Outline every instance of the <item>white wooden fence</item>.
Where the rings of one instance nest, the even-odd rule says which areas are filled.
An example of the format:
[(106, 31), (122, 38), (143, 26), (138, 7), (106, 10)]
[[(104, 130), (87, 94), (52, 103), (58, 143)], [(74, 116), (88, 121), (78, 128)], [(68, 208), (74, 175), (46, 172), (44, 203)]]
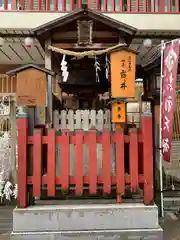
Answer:
[[(92, 128), (97, 130), (98, 131), (102, 131), (102, 129), (111, 129), (111, 114), (110, 110), (77, 110), (75, 111), (71, 110), (65, 111), (67, 110), (63, 110), (59, 113), (58, 111), (54, 111), (54, 126), (57, 131), (60, 130), (67, 129), (71, 131), (78, 130), (83, 129), (81, 130), (87, 131)], [(83, 153), (84, 169), (83, 169), (85, 177), (86, 175), (87, 177), (89, 169), (88, 164), (89, 161), (88, 146), (89, 145), (85, 144), (84, 143)], [(75, 152), (75, 148), (73, 144), (71, 144), (70, 147), (70, 175), (75, 175), (75, 158), (74, 160)], [(101, 175), (102, 165), (102, 146), (101, 144), (97, 144), (97, 148), (96, 152), (97, 156), (97, 164), (98, 174)], [(61, 174), (61, 161), (58, 159), (61, 159), (61, 146), (57, 146), (56, 151), (56, 160), (57, 158), (56, 165), (56, 173), (57, 175)], [(112, 144), (111, 153), (111, 164), (112, 174), (114, 174), (115, 170), (115, 160), (114, 156), (113, 151), (114, 146)]]
[(111, 129), (111, 114), (110, 110), (97, 110), (99, 111), (93, 110), (77, 110), (75, 111), (71, 110), (65, 111), (67, 110), (63, 110), (59, 113), (58, 111), (54, 111), (54, 127), (58, 130), (69, 129), (67, 130), (73, 131), (79, 129), (86, 131), (92, 128), (98, 130), (98, 131), (102, 131), (102, 129)]

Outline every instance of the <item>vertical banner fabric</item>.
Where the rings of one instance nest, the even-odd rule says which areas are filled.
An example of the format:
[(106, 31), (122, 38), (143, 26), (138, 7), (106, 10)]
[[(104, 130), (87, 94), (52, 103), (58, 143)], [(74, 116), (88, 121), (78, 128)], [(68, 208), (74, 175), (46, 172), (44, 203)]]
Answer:
[(163, 79), (162, 88), (162, 103), (161, 108), (162, 106), (162, 147), (163, 157), (165, 161), (170, 161), (171, 155), (172, 142), (173, 132), (173, 124), (174, 112), (176, 100), (176, 82), (177, 72), (179, 53), (179, 40), (175, 41), (173, 41), (165, 45), (163, 52), (163, 63), (161, 67), (162, 67), (162, 81)]

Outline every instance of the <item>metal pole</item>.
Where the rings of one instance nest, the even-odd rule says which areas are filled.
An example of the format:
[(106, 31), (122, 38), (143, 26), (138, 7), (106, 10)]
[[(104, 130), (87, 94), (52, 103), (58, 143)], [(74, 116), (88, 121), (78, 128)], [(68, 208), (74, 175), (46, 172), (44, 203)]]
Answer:
[(163, 85), (163, 77), (164, 79), (163, 72), (163, 60), (164, 50), (165, 44), (163, 39), (161, 42), (161, 65), (160, 82), (160, 113), (159, 130), (159, 162), (160, 184), (160, 195), (161, 213), (161, 217), (164, 217), (164, 210), (163, 193), (163, 162), (162, 145), (162, 120), (161, 122), (162, 116), (162, 103)]

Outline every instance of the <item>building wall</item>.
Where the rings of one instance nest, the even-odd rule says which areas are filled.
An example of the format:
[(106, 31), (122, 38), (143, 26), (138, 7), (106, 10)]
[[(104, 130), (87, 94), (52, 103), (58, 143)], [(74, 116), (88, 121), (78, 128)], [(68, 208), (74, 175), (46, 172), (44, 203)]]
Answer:
[[(180, 28), (180, 15), (178, 14), (145, 14), (141, 13), (141, 14), (113, 13), (108, 13), (104, 15), (112, 18), (127, 24), (136, 28), (140, 30), (179, 30)], [(40, 12), (42, 13), (34, 12), (4, 12), (1, 12), (0, 30), (1, 29), (32, 29), (46, 23), (59, 17), (61, 17), (67, 14), (68, 13), (48, 12)]]

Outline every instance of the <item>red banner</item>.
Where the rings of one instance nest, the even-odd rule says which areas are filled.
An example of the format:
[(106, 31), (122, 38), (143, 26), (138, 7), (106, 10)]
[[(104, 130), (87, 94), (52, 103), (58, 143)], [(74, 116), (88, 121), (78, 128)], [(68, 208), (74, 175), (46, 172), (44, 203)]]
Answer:
[(176, 84), (177, 70), (179, 54), (179, 40), (166, 44), (165, 45), (163, 56), (163, 60), (162, 73), (163, 77), (162, 96), (162, 146), (163, 156), (165, 161), (170, 161), (171, 155), (172, 142), (173, 132), (173, 124), (174, 112), (176, 100)]

